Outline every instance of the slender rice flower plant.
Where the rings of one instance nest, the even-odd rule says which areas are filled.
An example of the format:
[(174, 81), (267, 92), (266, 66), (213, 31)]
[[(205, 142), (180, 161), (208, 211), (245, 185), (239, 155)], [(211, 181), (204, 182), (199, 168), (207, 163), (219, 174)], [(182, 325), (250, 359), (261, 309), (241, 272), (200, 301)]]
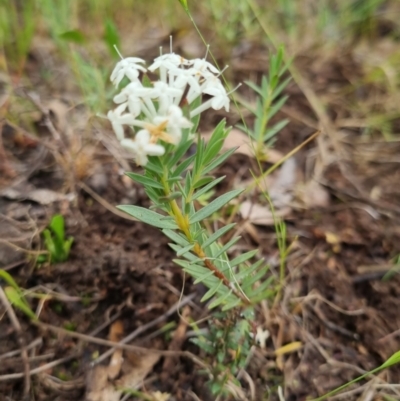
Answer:
[[(228, 257), (229, 250), (240, 238), (227, 234), (236, 224), (223, 225), (214, 232), (209, 232), (203, 221), (215, 218), (217, 211), (222, 217), (226, 213), (225, 206), (240, 194), (243, 190), (233, 190), (223, 194), (202, 208), (198, 200), (206, 195), (225, 178), (211, 175), (232, 153), (234, 149), (221, 153), (222, 146), (229, 132), (223, 120), (218, 124), (207, 144), (196, 133), (201, 113), (210, 108), (229, 110), (230, 102), (229, 97), (219, 77), (221, 73), (205, 59), (188, 60), (173, 52), (158, 56), (146, 70), (143, 59), (133, 57), (121, 58), (111, 75), (111, 80), (117, 88), (124, 82), (129, 81), (113, 99), (118, 106), (107, 114), (120, 145), (128, 150), (137, 164), (143, 167), (143, 173), (126, 173), (129, 177), (143, 185), (152, 203), (151, 209), (133, 205), (124, 205), (119, 208), (137, 219), (160, 229), (171, 241), (170, 245), (178, 257), (173, 261), (193, 278), (195, 283), (201, 283), (208, 289), (201, 301), (207, 301), (210, 309), (218, 307), (220, 311), (215, 314), (207, 336), (197, 338), (195, 342), (214, 357), (210, 374), (212, 378), (212, 391), (217, 394), (224, 390), (226, 382), (235, 380), (235, 376), (244, 364), (257, 333), (252, 324), (253, 306), (270, 295), (270, 280), (266, 279), (268, 268), (262, 260), (254, 261), (257, 250), (244, 253), (232, 259)], [(150, 81), (147, 71), (157, 76), (156, 80)], [(197, 147), (194, 155), (187, 152), (193, 145)]]

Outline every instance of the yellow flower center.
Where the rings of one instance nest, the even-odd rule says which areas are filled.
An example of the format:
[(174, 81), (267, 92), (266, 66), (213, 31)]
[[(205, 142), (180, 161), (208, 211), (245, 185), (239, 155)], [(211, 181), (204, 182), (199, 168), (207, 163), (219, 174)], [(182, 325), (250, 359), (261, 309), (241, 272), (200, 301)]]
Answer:
[(150, 124), (145, 126), (145, 129), (149, 132), (151, 136), (150, 141), (152, 143), (157, 143), (158, 139), (160, 139), (168, 143), (174, 143), (173, 139), (165, 130), (167, 126), (168, 122), (168, 120), (166, 120), (158, 125), (152, 125)]

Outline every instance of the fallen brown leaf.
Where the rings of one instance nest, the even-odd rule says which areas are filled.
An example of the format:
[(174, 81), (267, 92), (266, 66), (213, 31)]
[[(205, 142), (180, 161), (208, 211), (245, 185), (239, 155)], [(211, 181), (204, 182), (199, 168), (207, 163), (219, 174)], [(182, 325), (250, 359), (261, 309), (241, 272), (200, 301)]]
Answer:
[[(248, 220), (252, 223), (256, 225), (269, 226), (274, 225), (274, 216), (268, 206), (264, 205), (257, 204), (250, 201), (244, 201), (240, 206), (239, 211), (242, 217), (243, 218)], [(279, 210), (275, 210), (275, 218), (283, 218), (290, 214), (292, 208), (288, 207), (285, 207)]]

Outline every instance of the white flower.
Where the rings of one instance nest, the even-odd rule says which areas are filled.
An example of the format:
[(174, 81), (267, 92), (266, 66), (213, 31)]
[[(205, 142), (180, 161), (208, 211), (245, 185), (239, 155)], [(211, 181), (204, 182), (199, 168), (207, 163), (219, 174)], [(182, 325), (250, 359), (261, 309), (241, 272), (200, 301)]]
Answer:
[(153, 72), (157, 69), (161, 67), (164, 67), (168, 69), (182, 65), (188, 65), (188, 60), (187, 60), (181, 56), (174, 53), (167, 53), (169, 54), (162, 55), (154, 59), (154, 62), (148, 69)]
[(142, 63), (146, 62), (143, 59), (135, 57), (130, 57), (123, 59), (117, 63), (111, 75), (110, 79), (115, 86), (118, 86), (122, 79), (126, 76), (132, 81), (137, 81), (139, 74), (139, 70), (145, 72), (147, 70), (142, 66), (141, 66), (136, 63)]
[(121, 142), (121, 146), (133, 152), (135, 156), (136, 164), (143, 166), (147, 164), (148, 160), (147, 155), (156, 156), (161, 156), (165, 153), (165, 149), (162, 145), (154, 144), (150, 142), (150, 133), (146, 130), (140, 130), (136, 135), (134, 140), (130, 139), (123, 139)]
[(255, 337), (255, 341), (263, 350), (266, 346), (266, 341), (270, 336), (270, 332), (267, 330), (263, 330), (262, 327), (258, 326), (257, 329)]
[(204, 59), (193, 59), (195, 60), (191, 60), (191, 65), (193, 65), (193, 68), (197, 70), (202, 74), (203, 74), (208, 70), (213, 73), (216, 74), (220, 73), (219, 72), (219, 70), (210, 63), (208, 62)]
[(160, 138), (166, 141), (177, 145), (180, 141), (182, 136), (182, 129), (187, 128), (191, 128), (193, 124), (189, 120), (183, 116), (183, 113), (180, 107), (175, 105), (170, 105), (166, 116), (158, 116), (154, 119), (154, 123), (156, 127), (164, 126), (167, 131), (168, 135), (166, 136), (160, 136)]
[(222, 84), (214, 86), (208, 86), (201, 91), (204, 93), (214, 97), (208, 100), (192, 111), (191, 110), (190, 117), (192, 118), (197, 115), (211, 107), (216, 110), (220, 110), (223, 106), (228, 113), (229, 109), (230, 101), (225, 89)]
[(143, 99), (150, 98), (153, 92), (151, 88), (147, 88), (142, 86), (141, 82), (135, 81), (127, 85), (119, 94), (114, 97), (114, 102), (118, 104), (120, 103), (127, 102), (128, 107), (131, 114), (135, 117), (139, 116), (142, 110)]
[(123, 125), (133, 125), (135, 122), (135, 117), (128, 113), (122, 114), (125, 110), (127, 105), (126, 103), (119, 106), (114, 110), (108, 112), (107, 116), (111, 123), (118, 140), (124, 140), (124, 132)]
[[(191, 87), (188, 93), (187, 98), (193, 93), (196, 94), (195, 97), (199, 96), (201, 93), (201, 89), (199, 83), (198, 83), (201, 76), (198, 71), (192, 68), (187, 69), (177, 68), (173, 68), (169, 71), (170, 79), (170, 84), (177, 88), (184, 90), (188, 84)], [(181, 100), (181, 97), (175, 99), (175, 104), (178, 105)], [(175, 77), (175, 79), (172, 78)]]
[(166, 82), (158, 81), (153, 84), (154, 86), (152, 96), (154, 98), (159, 98), (159, 114), (163, 114), (167, 111), (169, 106), (174, 103), (174, 98), (177, 97), (181, 98), (183, 91), (180, 89), (169, 86)]
[(225, 89), (221, 83), (220, 85), (214, 86), (210, 86), (206, 87), (203, 91), (203, 93), (213, 96), (211, 100), (211, 107), (216, 110), (220, 110), (223, 106), (227, 112), (229, 111), (229, 107), (230, 101)]
[(154, 59), (154, 63), (148, 68), (152, 72), (159, 68), (160, 70), (160, 78), (163, 82), (167, 83), (167, 71), (173, 68), (183, 65), (187, 65), (188, 61), (179, 55), (172, 53), (162, 55)]

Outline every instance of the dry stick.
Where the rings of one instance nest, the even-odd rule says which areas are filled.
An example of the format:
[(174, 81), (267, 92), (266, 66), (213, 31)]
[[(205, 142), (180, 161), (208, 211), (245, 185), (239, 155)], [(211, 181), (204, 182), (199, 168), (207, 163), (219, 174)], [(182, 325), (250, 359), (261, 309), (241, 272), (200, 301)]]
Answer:
[[(69, 361), (79, 356), (80, 352), (78, 351), (66, 357), (53, 361), (34, 369), (30, 370), (30, 375), (39, 374), (58, 365)], [(117, 313), (113, 316), (106, 322), (91, 332), (92, 337), (102, 330), (109, 324), (116, 320), (120, 315), (120, 313)], [(5, 381), (13, 379), (18, 379), (24, 377), (24, 373), (16, 373), (0, 376), (0, 381)], [(28, 349), (40, 344), (43, 341), (40, 337), (31, 343), (27, 348)], [(20, 350), (12, 351), (12, 353), (20, 353)], [(3, 354), (0, 359), (6, 356), (8, 354)]]
[[(113, 343), (113, 348), (107, 351), (92, 362), (93, 365), (99, 363), (108, 357), (112, 355), (116, 348), (132, 340), (140, 334), (150, 328), (164, 321), (168, 317), (174, 313), (175, 313), (178, 308), (184, 306), (190, 302), (195, 296), (195, 293), (185, 297), (174, 304), (166, 313), (162, 315), (150, 322), (146, 324), (141, 326), (118, 343), (118, 346)], [(176, 352), (162, 351), (156, 350), (156, 352), (161, 353), (164, 355), (171, 355), (176, 354)], [(154, 351), (154, 350), (148, 350), (145, 348), (140, 347), (136, 347), (136, 351), (146, 351), (144, 352)]]
[[(188, 321), (190, 317), (190, 306), (185, 306), (182, 311), (180, 321), (178, 326), (174, 332), (172, 339), (168, 347), (169, 351), (180, 351), (183, 343), (186, 337), (187, 327), (189, 322)], [(164, 360), (162, 369), (161, 378), (166, 380), (171, 371), (176, 364), (177, 357), (165, 357)]]
[[(181, 356), (186, 357), (201, 367), (209, 370), (211, 368), (189, 351), (165, 351), (154, 349), (148, 349), (143, 347), (128, 345), (122, 343), (125, 339), (118, 343), (101, 339), (87, 335), (73, 332), (50, 325), (35, 321), (34, 324), (41, 328), (50, 330), (56, 333), (61, 333), (65, 335), (85, 341), (101, 345), (113, 347), (111, 351), (112, 351), (116, 348), (120, 348), (129, 351), (144, 353), (153, 353), (170, 356)], [(79, 356), (79, 351), (71, 355), (46, 364), (34, 369), (30, 370), (29, 375), (38, 374), (56, 366), (69, 361)], [(0, 381), (7, 381), (13, 379), (18, 379), (24, 377), (24, 373), (15, 373), (0, 376)], [(101, 360), (105, 359), (104, 354), (95, 361), (97, 363)], [(106, 355), (107, 358), (110, 355)]]
[[(200, 360), (194, 355), (187, 351), (175, 352), (177, 351), (162, 351), (155, 349), (150, 349), (142, 347), (130, 345), (126, 345), (126, 343), (132, 340), (138, 335), (149, 328), (165, 320), (169, 316), (175, 312), (178, 307), (183, 306), (190, 302), (195, 296), (195, 294), (191, 294), (176, 303), (163, 315), (149, 323), (140, 327), (132, 333), (123, 339), (118, 343), (79, 333), (73, 332), (54, 326), (36, 321), (32, 321), (32, 323), (43, 329), (47, 329), (56, 333), (65, 335), (85, 341), (111, 347), (111, 349), (92, 362), (92, 364), (97, 364), (112, 354), (116, 348), (119, 348), (138, 353), (154, 353), (171, 356), (176, 355), (187, 357), (197, 364), (207, 369), (209, 368), (205, 363)], [(43, 366), (52, 367), (65, 361), (72, 359), (78, 355), (73, 353), (73, 355)], [(22, 373), (16, 374), (0, 376), (0, 382), (11, 378), (18, 378), (22, 377)], [(38, 368), (31, 371), (31, 374), (39, 373), (44, 370)]]
[(84, 183), (83, 182), (79, 182), (79, 186), (93, 198), (104, 207), (111, 212), (116, 215), (125, 219), (134, 221), (138, 221), (137, 219), (131, 216), (126, 213), (121, 211), (107, 201), (88, 186)]
[[(75, 358), (80, 354), (78, 352), (63, 358), (50, 362), (39, 367), (31, 370), (29, 372), (28, 378), (30, 377), (29, 376), (44, 372), (45, 371), (63, 363), (67, 362)], [(0, 376), (0, 382), (2, 381), (6, 381), (14, 379), (18, 379), (22, 378), (26, 374), (22, 373), (14, 373), (12, 374), (8, 374)]]
[[(118, 348), (142, 354), (148, 353), (152, 353), (167, 356), (185, 356), (204, 368), (210, 368), (189, 351), (167, 351), (155, 349), (151, 349), (138, 346), (124, 344), (131, 338), (136, 336), (132, 335), (137, 333), (143, 331), (155, 324), (161, 322), (163, 319), (158, 318), (146, 325), (142, 326), (130, 335), (122, 340), (118, 343), (98, 338), (92, 336), (74, 332), (54, 326), (36, 321), (31, 322), (40, 328), (48, 330), (85, 341), (101, 345), (113, 347), (111, 349), (91, 363), (93, 364), (97, 364), (112, 354), (116, 348)], [(0, 376), (0, 381), (4, 381), (6, 376), (9, 378), (12, 376), (12, 378), (22, 377), (22, 374), (14, 374), (12, 375), (8, 375)], [(71, 359), (79, 354), (74, 354), (74, 355), (64, 358), (57, 363), (58, 364)], [(33, 373), (39, 373), (39, 369), (35, 369), (30, 372)], [(140, 330), (143, 326), (144, 330)], [(164, 318), (165, 315), (160, 317)]]
[(0, 299), (6, 309), (7, 313), (12, 324), (13, 325), (17, 335), (17, 340), (21, 350), (21, 354), (24, 370), (23, 374), (24, 380), (24, 385), (23, 394), (24, 398), (28, 398), (30, 389), (30, 371), (29, 360), (24, 338), (21, 326), (9, 301), (4, 291), (2, 286), (0, 286)]
[[(19, 349), (17, 350), (10, 351), (1, 355), (0, 356), (0, 360), (10, 358), (19, 355), (21, 352), (21, 350)], [(31, 343), (26, 346), (26, 351), (30, 350), (30, 349), (42, 344), (42, 338), (38, 338), (34, 340)]]

